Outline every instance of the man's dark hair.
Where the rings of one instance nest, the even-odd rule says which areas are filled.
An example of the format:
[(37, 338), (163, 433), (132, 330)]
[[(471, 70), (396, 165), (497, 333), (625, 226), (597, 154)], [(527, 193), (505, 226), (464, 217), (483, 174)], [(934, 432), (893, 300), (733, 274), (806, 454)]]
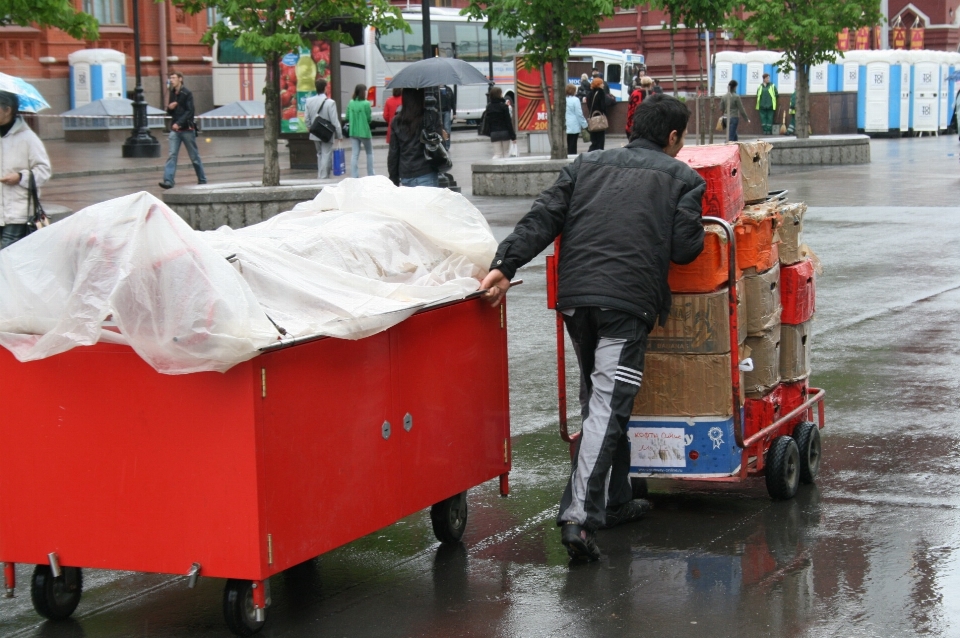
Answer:
[(738, 84), (737, 80), (731, 80), (728, 84), (729, 90), (733, 91), (737, 88)]
[(171, 76), (177, 76), (181, 81), (181, 83), (184, 79), (184, 75), (180, 72), (176, 70), (173, 70), (168, 72), (168, 77)]
[(630, 141), (642, 138), (655, 144), (659, 147), (664, 148), (669, 144), (670, 131), (678, 131), (682, 136), (686, 129), (690, 115), (690, 111), (684, 103), (671, 96), (660, 94), (654, 94), (644, 99), (635, 111)]
[(325, 93), (327, 85), (327, 80), (322, 78), (317, 78), (315, 81), (315, 88), (318, 95), (322, 95)]

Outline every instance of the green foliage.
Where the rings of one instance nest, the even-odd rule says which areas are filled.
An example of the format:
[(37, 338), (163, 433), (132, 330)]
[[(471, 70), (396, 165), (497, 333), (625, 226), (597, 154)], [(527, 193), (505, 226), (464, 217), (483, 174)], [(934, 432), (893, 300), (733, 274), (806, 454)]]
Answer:
[(479, 20), (486, 19), (490, 25), (509, 36), (520, 38), (520, 49), (526, 54), (525, 59), (527, 65), (532, 68), (540, 67), (554, 60), (566, 60), (569, 55), (569, 48), (578, 45), (586, 35), (598, 33), (600, 22), (614, 14), (614, 9), (622, 4), (622, 0), (473, 0), (461, 13)]
[(785, 52), (785, 63), (781, 65), (782, 71), (836, 60), (837, 35), (844, 27), (853, 30), (862, 27), (873, 27), (881, 22), (879, 0), (792, 0), (778, 3), (767, 0), (747, 0), (743, 3), (746, 18), (730, 18), (728, 25), (748, 41), (761, 47)]
[(669, 14), (669, 22), (666, 27), (676, 31), (677, 26), (682, 23), (689, 28), (694, 28), (700, 24), (705, 30), (713, 31), (724, 25), (727, 20), (727, 15), (733, 11), (740, 3), (733, 0), (652, 0), (651, 7), (665, 11)]
[(0, 26), (18, 25), (26, 27), (34, 24), (43, 27), (54, 27), (62, 30), (74, 38), (93, 41), (98, 39), (98, 22), (94, 17), (88, 14), (76, 11), (72, 0), (0, 0)]

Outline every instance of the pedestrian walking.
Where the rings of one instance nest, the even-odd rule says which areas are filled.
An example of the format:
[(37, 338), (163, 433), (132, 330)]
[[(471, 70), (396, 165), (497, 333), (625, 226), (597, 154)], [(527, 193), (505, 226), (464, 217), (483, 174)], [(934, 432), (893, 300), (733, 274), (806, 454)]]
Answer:
[(568, 155), (576, 155), (578, 142), (582, 130), (586, 128), (587, 124), (580, 100), (576, 97), (577, 87), (571, 84), (567, 84), (565, 89), (566, 95), (566, 102), (565, 119), (567, 138), (567, 147)]
[(452, 133), (452, 127), (453, 117), (456, 112), (456, 96), (453, 90), (448, 86), (443, 86), (440, 90), (440, 106), (443, 128), (445, 135), (443, 142), (445, 148), (449, 151), (451, 142), (450, 137)]
[(425, 110), (425, 90), (407, 88), (402, 90), (402, 107), (392, 121), (388, 157), (388, 174), (391, 181), (397, 186), (424, 186), (439, 187), (439, 170), (427, 160), (422, 133), (441, 133), (442, 128), (437, 121), (430, 123), (424, 118)]
[(383, 116), (387, 127), (386, 140), (389, 145), (391, 137), (391, 123), (401, 106), (402, 100), (402, 89), (398, 88), (393, 88), (391, 96), (385, 102), (383, 110)]
[(351, 161), (351, 176), (359, 179), (359, 170), (358, 165), (360, 149), (362, 144), (365, 152), (368, 176), (374, 175), (372, 143), (372, 134), (370, 124), (372, 120), (372, 113), (371, 104), (366, 98), (367, 87), (362, 84), (357, 84), (347, 108), (346, 115), (352, 150)]
[[(568, 482), (561, 498), (557, 522), (561, 529), (561, 541), (572, 558), (597, 559), (601, 555), (594, 536), (598, 530), (641, 518), (651, 504), (633, 497), (629, 479), (630, 459), (626, 425), (642, 380), (647, 336), (659, 320), (663, 324), (672, 302), (666, 280), (670, 261), (683, 264), (693, 261), (702, 251), (701, 201), (706, 183), (690, 166), (674, 159), (682, 147), (690, 112), (681, 101), (666, 95), (653, 95), (638, 107), (630, 142), (626, 147), (579, 156), (561, 171), (559, 179), (536, 199), (530, 211), (500, 245), (481, 287), (490, 303), (499, 304), (516, 272), (562, 235), (557, 310), (561, 312), (578, 357), (581, 374), (581, 406), (583, 423)], [(630, 205), (625, 207), (622, 193), (630, 193)]]
[(776, 86), (771, 83), (769, 73), (764, 73), (762, 77), (762, 84), (758, 87), (757, 94), (756, 109), (758, 110), (763, 134), (772, 135), (778, 95)]
[(316, 95), (306, 100), (305, 107), (305, 122), (310, 126), (319, 115), (334, 125), (334, 136), (328, 141), (324, 141), (311, 133), (308, 138), (313, 141), (316, 149), (318, 164), (318, 179), (330, 179), (332, 171), (332, 160), (335, 142), (341, 140), (343, 136), (338, 117), (336, 103), (326, 95), (327, 80), (320, 78), (315, 81)]
[(653, 80), (646, 75), (640, 81), (639, 85), (631, 93), (627, 114), (625, 129), (628, 138), (631, 133), (633, 125), (633, 121), (636, 109), (646, 97), (653, 94)]
[(509, 108), (502, 95), (502, 89), (498, 87), (492, 87), (489, 92), (489, 102), (482, 117), (485, 121), (492, 145), (493, 159), (508, 158), (511, 142), (516, 141), (516, 137)]
[(49, 157), (41, 140), (30, 128), (19, 114), (19, 99), (16, 94), (0, 90), (0, 249), (6, 248), (28, 234), (28, 222), (32, 213), (29, 192), (31, 173), (37, 188), (47, 182), (52, 173)]
[(728, 84), (728, 92), (721, 97), (721, 106), (727, 122), (727, 140), (734, 142), (738, 141), (738, 131), (739, 117), (741, 113), (748, 123), (750, 122), (740, 97), (736, 91), (739, 83), (735, 80), (731, 80)]
[[(591, 86), (591, 90), (587, 98), (588, 112), (590, 119), (596, 115), (607, 115), (607, 94), (604, 89), (603, 81), (598, 77), (594, 77)], [(604, 150), (605, 142), (605, 130), (590, 131), (590, 135), (591, 143), (587, 151)]]
[(585, 103), (587, 95), (589, 94), (591, 81), (589, 77), (586, 73), (582, 73), (580, 83), (576, 93), (577, 98), (581, 100), (581, 102)]
[(171, 118), (171, 129), (168, 137), (169, 143), (169, 152), (165, 167), (163, 179), (158, 185), (164, 189), (174, 188), (178, 156), (181, 144), (185, 146), (193, 166), (199, 184), (207, 184), (203, 166), (196, 143), (196, 128), (194, 102), (192, 94), (184, 85), (183, 74), (177, 71), (173, 71), (168, 74), (169, 97), (166, 111)]

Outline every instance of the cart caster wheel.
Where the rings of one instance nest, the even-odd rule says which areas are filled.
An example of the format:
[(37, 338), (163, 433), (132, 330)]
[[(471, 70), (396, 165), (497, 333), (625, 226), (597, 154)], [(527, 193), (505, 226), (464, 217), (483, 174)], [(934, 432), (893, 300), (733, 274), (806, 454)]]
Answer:
[(773, 441), (767, 453), (766, 462), (766, 486), (771, 497), (776, 500), (787, 500), (794, 497), (798, 489), (800, 474), (800, 454), (796, 443), (792, 437), (786, 436), (780, 436)]
[(74, 612), (80, 601), (82, 590), (82, 573), (80, 568), (72, 567), (63, 567), (61, 576), (55, 578), (49, 565), (37, 565), (33, 573), (31, 581), (31, 597), (33, 605), (38, 614), (50, 620), (65, 620)]
[(236, 636), (252, 636), (261, 630), (266, 621), (257, 619), (257, 611), (254, 607), (252, 581), (235, 579), (229, 579), (225, 585), (223, 601), (224, 617), (229, 628)]
[(818, 426), (812, 422), (802, 422), (796, 426), (793, 435), (799, 449), (800, 463), (800, 481), (807, 485), (814, 482), (818, 474), (822, 454), (821, 445), (821, 440)]
[(460, 542), (466, 526), (468, 514), (466, 492), (462, 492), (432, 506), (430, 516), (436, 538), (442, 543), (456, 543)]
[(645, 499), (648, 495), (648, 483), (646, 478), (636, 477), (631, 477), (630, 480), (632, 491), (633, 499)]

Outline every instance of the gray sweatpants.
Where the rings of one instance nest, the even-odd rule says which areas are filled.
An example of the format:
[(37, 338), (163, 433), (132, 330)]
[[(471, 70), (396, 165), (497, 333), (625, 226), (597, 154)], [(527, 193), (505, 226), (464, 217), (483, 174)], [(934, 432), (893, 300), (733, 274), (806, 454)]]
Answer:
[(606, 509), (617, 507), (633, 499), (629, 479), (629, 447), (626, 430), (634, 400), (640, 388), (648, 330), (646, 324), (637, 316), (623, 311), (593, 307), (579, 307), (570, 314), (564, 314), (564, 320), (578, 357), (581, 373), (581, 388), (580, 397), (583, 425), (569, 480), (561, 499), (557, 523), (575, 522), (594, 532), (605, 523)]

